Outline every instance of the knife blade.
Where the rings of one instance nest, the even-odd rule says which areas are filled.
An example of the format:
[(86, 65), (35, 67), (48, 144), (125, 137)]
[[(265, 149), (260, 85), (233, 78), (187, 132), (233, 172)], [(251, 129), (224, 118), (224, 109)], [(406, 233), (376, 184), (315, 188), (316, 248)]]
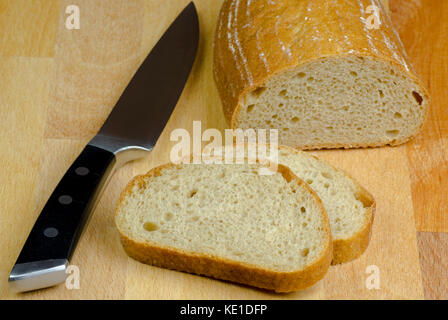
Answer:
[(35, 223), (13, 267), (9, 277), (9, 286), (13, 291), (21, 292), (50, 287), (65, 281), (68, 264), (82, 232), (101, 194), (114, 171), (125, 163), (145, 156), (152, 150), (170, 117), (184, 88), (195, 59), (199, 40), (199, 23), (195, 6), (192, 1), (177, 17), (151, 51), (136, 72), (97, 135), (92, 139), (67, 171), (51, 195)]

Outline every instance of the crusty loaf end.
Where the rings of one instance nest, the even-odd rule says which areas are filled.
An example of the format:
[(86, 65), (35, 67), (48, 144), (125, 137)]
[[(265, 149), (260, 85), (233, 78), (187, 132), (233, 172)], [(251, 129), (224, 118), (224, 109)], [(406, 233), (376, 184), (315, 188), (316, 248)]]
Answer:
[[(304, 149), (371, 147), (402, 144), (415, 136), (421, 129), (427, 117), (430, 100), (427, 90), (413, 72), (401, 42), (391, 23), (386, 7), (376, 0), (333, 1), (321, 0), (247, 1), (225, 0), (220, 13), (214, 44), (214, 74), (226, 118), (232, 128), (279, 129), (279, 144)], [(368, 24), (373, 13), (372, 6), (377, 7), (380, 24), (376, 27)]]

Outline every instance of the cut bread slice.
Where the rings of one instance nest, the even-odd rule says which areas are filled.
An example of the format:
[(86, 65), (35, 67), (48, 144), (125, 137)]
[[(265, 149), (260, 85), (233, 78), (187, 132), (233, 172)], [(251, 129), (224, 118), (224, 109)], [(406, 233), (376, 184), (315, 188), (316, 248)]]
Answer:
[(260, 164), (221, 165), (169, 164), (151, 170), (148, 174), (134, 178), (122, 193), (117, 209), (115, 221), (126, 253), (132, 258), (151, 265), (193, 273), (281, 292), (295, 291), (311, 286), (324, 276), (332, 260), (332, 245), (329, 221), (321, 201), (308, 185), (299, 179), (286, 167), (279, 166), (278, 171), (271, 175), (259, 175)]
[[(401, 42), (391, 23), (389, 16), (379, 1), (366, 0), (342, 1), (314, 0), (254, 1), (224, 0), (220, 14), (214, 44), (214, 75), (223, 106), (224, 113), (231, 128), (279, 129), (279, 143), (302, 149), (345, 148), (396, 145), (406, 142), (420, 131), (427, 116), (430, 99), (427, 90), (412, 70)], [(371, 24), (374, 19), (378, 22), (376, 26)]]
[(333, 243), (333, 259), (332, 264), (337, 264), (347, 262), (355, 259), (363, 253), (369, 244), (374, 216), (375, 204), (372, 195), (368, 192), (344, 172), (336, 168), (308, 153), (299, 151), (289, 147), (280, 146), (278, 154), (279, 163), (290, 168), (294, 174), (307, 183), (317, 194), (321, 199), (329, 217), (331, 228)]
[(359, 257), (367, 248), (370, 240), (375, 208), (375, 202), (373, 196), (345, 172), (332, 166), (308, 152), (299, 151), (291, 147), (261, 144), (237, 144), (220, 148), (210, 149), (208, 153), (202, 155), (202, 159), (214, 159), (213, 155), (231, 154), (234, 162), (237, 154), (240, 158), (249, 158), (260, 161), (266, 159), (272, 164), (277, 163), (290, 169), (294, 175), (308, 184), (316, 193), (321, 200), (329, 217), (333, 242), (333, 259), (332, 264), (338, 264), (351, 261)]

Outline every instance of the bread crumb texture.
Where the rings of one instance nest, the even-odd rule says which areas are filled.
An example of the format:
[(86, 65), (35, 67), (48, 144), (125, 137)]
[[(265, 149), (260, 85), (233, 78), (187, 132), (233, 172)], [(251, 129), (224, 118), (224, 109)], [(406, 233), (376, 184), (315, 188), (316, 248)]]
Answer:
[(319, 199), (302, 183), (297, 183), (298, 179), (285, 178), (280, 172), (270, 175), (258, 175), (259, 165), (189, 165), (166, 166), (154, 174), (139, 177), (130, 184), (123, 194), (117, 210), (116, 223), (121, 234), (134, 241), (190, 253), (195, 253), (215, 258), (229, 260), (281, 272), (290, 272), (303, 269), (320, 259), (328, 248), (329, 234), (327, 218)]
[(333, 242), (333, 264), (344, 263), (356, 259), (367, 249), (370, 239), (371, 231), (374, 218), (375, 202), (373, 196), (353, 179), (343, 171), (333, 167), (329, 164), (319, 159), (307, 152), (302, 152), (286, 146), (280, 146), (278, 155), (279, 163), (290, 168), (295, 175), (307, 183), (316, 193), (321, 199), (329, 218)]
[(364, 190), (351, 178), (342, 171), (334, 168), (328, 164), (306, 153), (296, 151), (291, 148), (282, 148), (279, 152), (279, 162), (284, 165), (289, 167), (293, 173), (306, 182), (317, 194), (321, 199), (328, 214), (330, 220), (332, 236), (334, 240), (339, 239), (347, 239), (353, 237), (365, 224), (368, 219), (368, 215), (366, 211), (373, 205), (373, 197)]
[(235, 127), (276, 129), (280, 131), (280, 143), (295, 146), (324, 145), (330, 142), (345, 145), (363, 145), (378, 141), (391, 144), (407, 139), (418, 129), (425, 114), (422, 95), (419, 88), (408, 78), (404, 76), (393, 66), (366, 58), (344, 57), (346, 58), (329, 58), (311, 63), (283, 73), (267, 81), (262, 88), (258, 88), (252, 91), (243, 99), (242, 106)]

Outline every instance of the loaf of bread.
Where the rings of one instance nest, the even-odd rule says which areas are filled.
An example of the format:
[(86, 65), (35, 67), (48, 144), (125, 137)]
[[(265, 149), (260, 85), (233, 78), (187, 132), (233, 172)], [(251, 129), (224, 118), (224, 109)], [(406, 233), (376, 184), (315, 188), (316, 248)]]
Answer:
[(308, 185), (293, 175), (289, 169), (280, 165), (273, 175), (259, 175), (260, 164), (251, 164), (220, 165), (170, 164), (153, 169), (146, 175), (137, 177), (131, 181), (121, 195), (116, 214), (116, 223), (124, 249), (129, 256), (139, 261), (156, 266), (198, 274), (281, 292), (287, 292), (307, 288), (322, 278), (327, 271), (332, 259), (332, 243), (329, 221), (321, 201)]
[(279, 129), (279, 143), (303, 149), (367, 147), (402, 144), (418, 133), (427, 115), (429, 97), (421, 82), (413, 73), (400, 40), (391, 24), (390, 17), (379, 0), (283, 0), (279, 1), (261, 0), (225, 0), (221, 9), (214, 42), (214, 75), (226, 118), (232, 128)]
[(279, 146), (278, 156), (280, 164), (286, 166), (298, 177), (307, 183), (317, 194), (321, 199), (329, 217), (333, 242), (333, 259), (332, 264), (344, 263), (358, 258), (365, 250), (369, 244), (374, 216), (375, 204), (373, 196), (344, 172), (331, 166), (327, 163), (306, 152), (301, 152), (289, 147)]

